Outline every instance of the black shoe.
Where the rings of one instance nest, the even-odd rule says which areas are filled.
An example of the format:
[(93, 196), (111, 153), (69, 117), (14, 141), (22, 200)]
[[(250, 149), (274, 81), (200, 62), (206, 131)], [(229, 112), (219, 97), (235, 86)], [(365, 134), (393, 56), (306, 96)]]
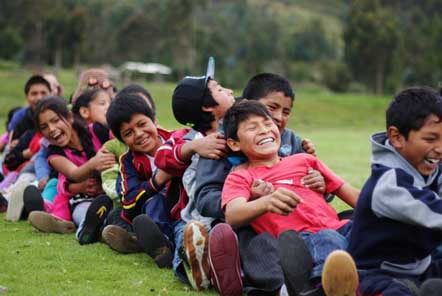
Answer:
[(441, 295), (442, 287), (442, 279), (438, 278), (433, 278), (431, 279), (427, 279), (421, 286), (419, 290), (419, 295), (422, 296), (432, 296)]
[(165, 267), (172, 267), (173, 253), (169, 243), (155, 222), (153, 222), (147, 215), (143, 214), (134, 218), (132, 223), (138, 242), (141, 247), (149, 256), (153, 258), (158, 267), (162, 268)]
[(44, 201), (39, 189), (35, 186), (34, 185), (30, 185), (25, 188), (23, 195), (24, 208), (24, 212), (28, 215), (33, 211), (44, 211)]
[(8, 203), (7, 199), (0, 193), (0, 213), (5, 212), (7, 211)]
[(308, 284), (313, 265), (313, 259), (307, 247), (304, 242), (295, 231), (289, 230), (280, 234), (278, 238), (279, 248), (279, 256), (284, 275), (286, 286), (290, 296), (295, 296), (299, 295)]
[(86, 213), (85, 219), (80, 227), (81, 229), (78, 233), (78, 240), (81, 245), (88, 244), (95, 242), (98, 240), (100, 230), (107, 216), (112, 209), (113, 204), (111, 199), (107, 196), (103, 194), (95, 198), (90, 205)]

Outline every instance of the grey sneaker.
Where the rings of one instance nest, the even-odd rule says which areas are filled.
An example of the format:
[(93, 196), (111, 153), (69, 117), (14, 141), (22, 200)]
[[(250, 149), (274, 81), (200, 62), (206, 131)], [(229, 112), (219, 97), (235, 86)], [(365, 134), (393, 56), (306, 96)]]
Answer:
[(73, 233), (77, 230), (73, 222), (64, 220), (57, 218), (50, 214), (42, 211), (34, 211), (29, 214), (28, 221), (37, 229), (43, 232), (52, 233), (62, 233), (60, 234), (69, 233)]
[(5, 219), (11, 221), (18, 221), (20, 218), (22, 214), (24, 207), (23, 195), (24, 193), (25, 188), (29, 185), (29, 181), (20, 181), (12, 185), (13, 187), (10, 193), (8, 202), (8, 206)]
[(108, 225), (104, 227), (101, 236), (103, 242), (107, 244), (110, 248), (120, 253), (125, 253), (123, 254), (132, 253), (138, 253), (143, 251), (141, 247), (138, 243), (136, 237), (123, 228), (119, 226), (115, 225)]

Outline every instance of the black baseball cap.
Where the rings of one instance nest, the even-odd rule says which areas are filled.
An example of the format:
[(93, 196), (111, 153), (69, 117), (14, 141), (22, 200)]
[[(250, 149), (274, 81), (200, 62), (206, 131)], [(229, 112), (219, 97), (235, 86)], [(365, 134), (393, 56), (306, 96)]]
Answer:
[(213, 57), (209, 57), (206, 73), (204, 76), (186, 76), (177, 85), (172, 96), (172, 109), (175, 117), (178, 122), (184, 125), (193, 125), (198, 123), (201, 115), (203, 103), (209, 79), (214, 79), (215, 65), (215, 61)]

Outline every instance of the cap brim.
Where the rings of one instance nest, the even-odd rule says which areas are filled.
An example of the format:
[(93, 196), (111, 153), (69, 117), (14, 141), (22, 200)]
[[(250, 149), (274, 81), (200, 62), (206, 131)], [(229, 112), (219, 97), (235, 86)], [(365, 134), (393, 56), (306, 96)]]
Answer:
[(214, 79), (215, 77), (215, 60), (213, 56), (209, 57), (207, 69), (205, 77), (206, 82), (207, 84), (208, 79)]

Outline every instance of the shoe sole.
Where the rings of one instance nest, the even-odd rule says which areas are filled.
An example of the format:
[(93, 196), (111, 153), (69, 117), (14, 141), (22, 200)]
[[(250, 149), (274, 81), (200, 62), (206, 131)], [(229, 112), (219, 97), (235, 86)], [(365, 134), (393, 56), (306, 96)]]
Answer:
[(118, 226), (114, 225), (107, 225), (103, 230), (101, 236), (104, 242), (112, 249), (120, 253), (128, 254), (131, 253), (139, 253), (143, 251), (139, 245), (137, 241), (129, 232), (122, 228)]
[(18, 221), (20, 218), (23, 212), (24, 205), (23, 196), (25, 188), (27, 187), (29, 183), (22, 182), (11, 185), (14, 186), (10, 194), (10, 197), (8, 202), (8, 206), (5, 219), (9, 221)]
[(355, 296), (359, 281), (358, 279), (358, 275), (355, 263), (351, 256), (347, 252), (340, 250), (336, 250), (329, 254), (324, 264), (322, 275), (322, 284), (324, 291), (327, 296)]
[(100, 195), (93, 200), (88, 209), (86, 213), (82, 228), (78, 235), (78, 240), (81, 245), (88, 244), (95, 242), (98, 240), (99, 231), (112, 207), (112, 201), (105, 195)]
[(132, 226), (133, 226), (138, 242), (141, 247), (149, 256), (153, 258), (156, 264), (160, 268), (171, 267), (173, 259), (173, 254), (167, 243), (166, 239), (156, 223), (151, 220), (147, 215), (143, 214), (136, 217), (133, 220)]
[(28, 221), (37, 229), (43, 232), (50, 233), (58, 233), (62, 234), (67, 233), (73, 233), (77, 230), (73, 222), (59, 219), (45, 212), (39, 211), (34, 211), (29, 214)]
[(25, 187), (25, 189), (23, 195), (24, 208), (25, 210), (28, 214), (33, 211), (44, 211), (44, 202), (39, 189), (36, 187), (32, 185)]
[(187, 258), (187, 262), (189, 263), (191, 276), (189, 277), (189, 281), (194, 289), (197, 290), (207, 289), (210, 284), (209, 273), (210, 275), (210, 268), (208, 254), (209, 236), (207, 231), (202, 223), (195, 221), (191, 221), (185, 226), (183, 238), (183, 245), (185, 254)]
[(287, 288), (290, 295), (298, 295), (304, 288), (307, 283), (308, 283), (313, 266), (313, 259), (304, 241), (298, 235), (295, 231), (289, 230), (280, 234), (278, 238), (279, 250), (279, 256)]
[(237, 238), (229, 224), (222, 223), (216, 225), (212, 230), (210, 234), (208, 251), (209, 253), (209, 261), (212, 273), (212, 282), (221, 296), (241, 296), (243, 290), (240, 266), (240, 256)]

